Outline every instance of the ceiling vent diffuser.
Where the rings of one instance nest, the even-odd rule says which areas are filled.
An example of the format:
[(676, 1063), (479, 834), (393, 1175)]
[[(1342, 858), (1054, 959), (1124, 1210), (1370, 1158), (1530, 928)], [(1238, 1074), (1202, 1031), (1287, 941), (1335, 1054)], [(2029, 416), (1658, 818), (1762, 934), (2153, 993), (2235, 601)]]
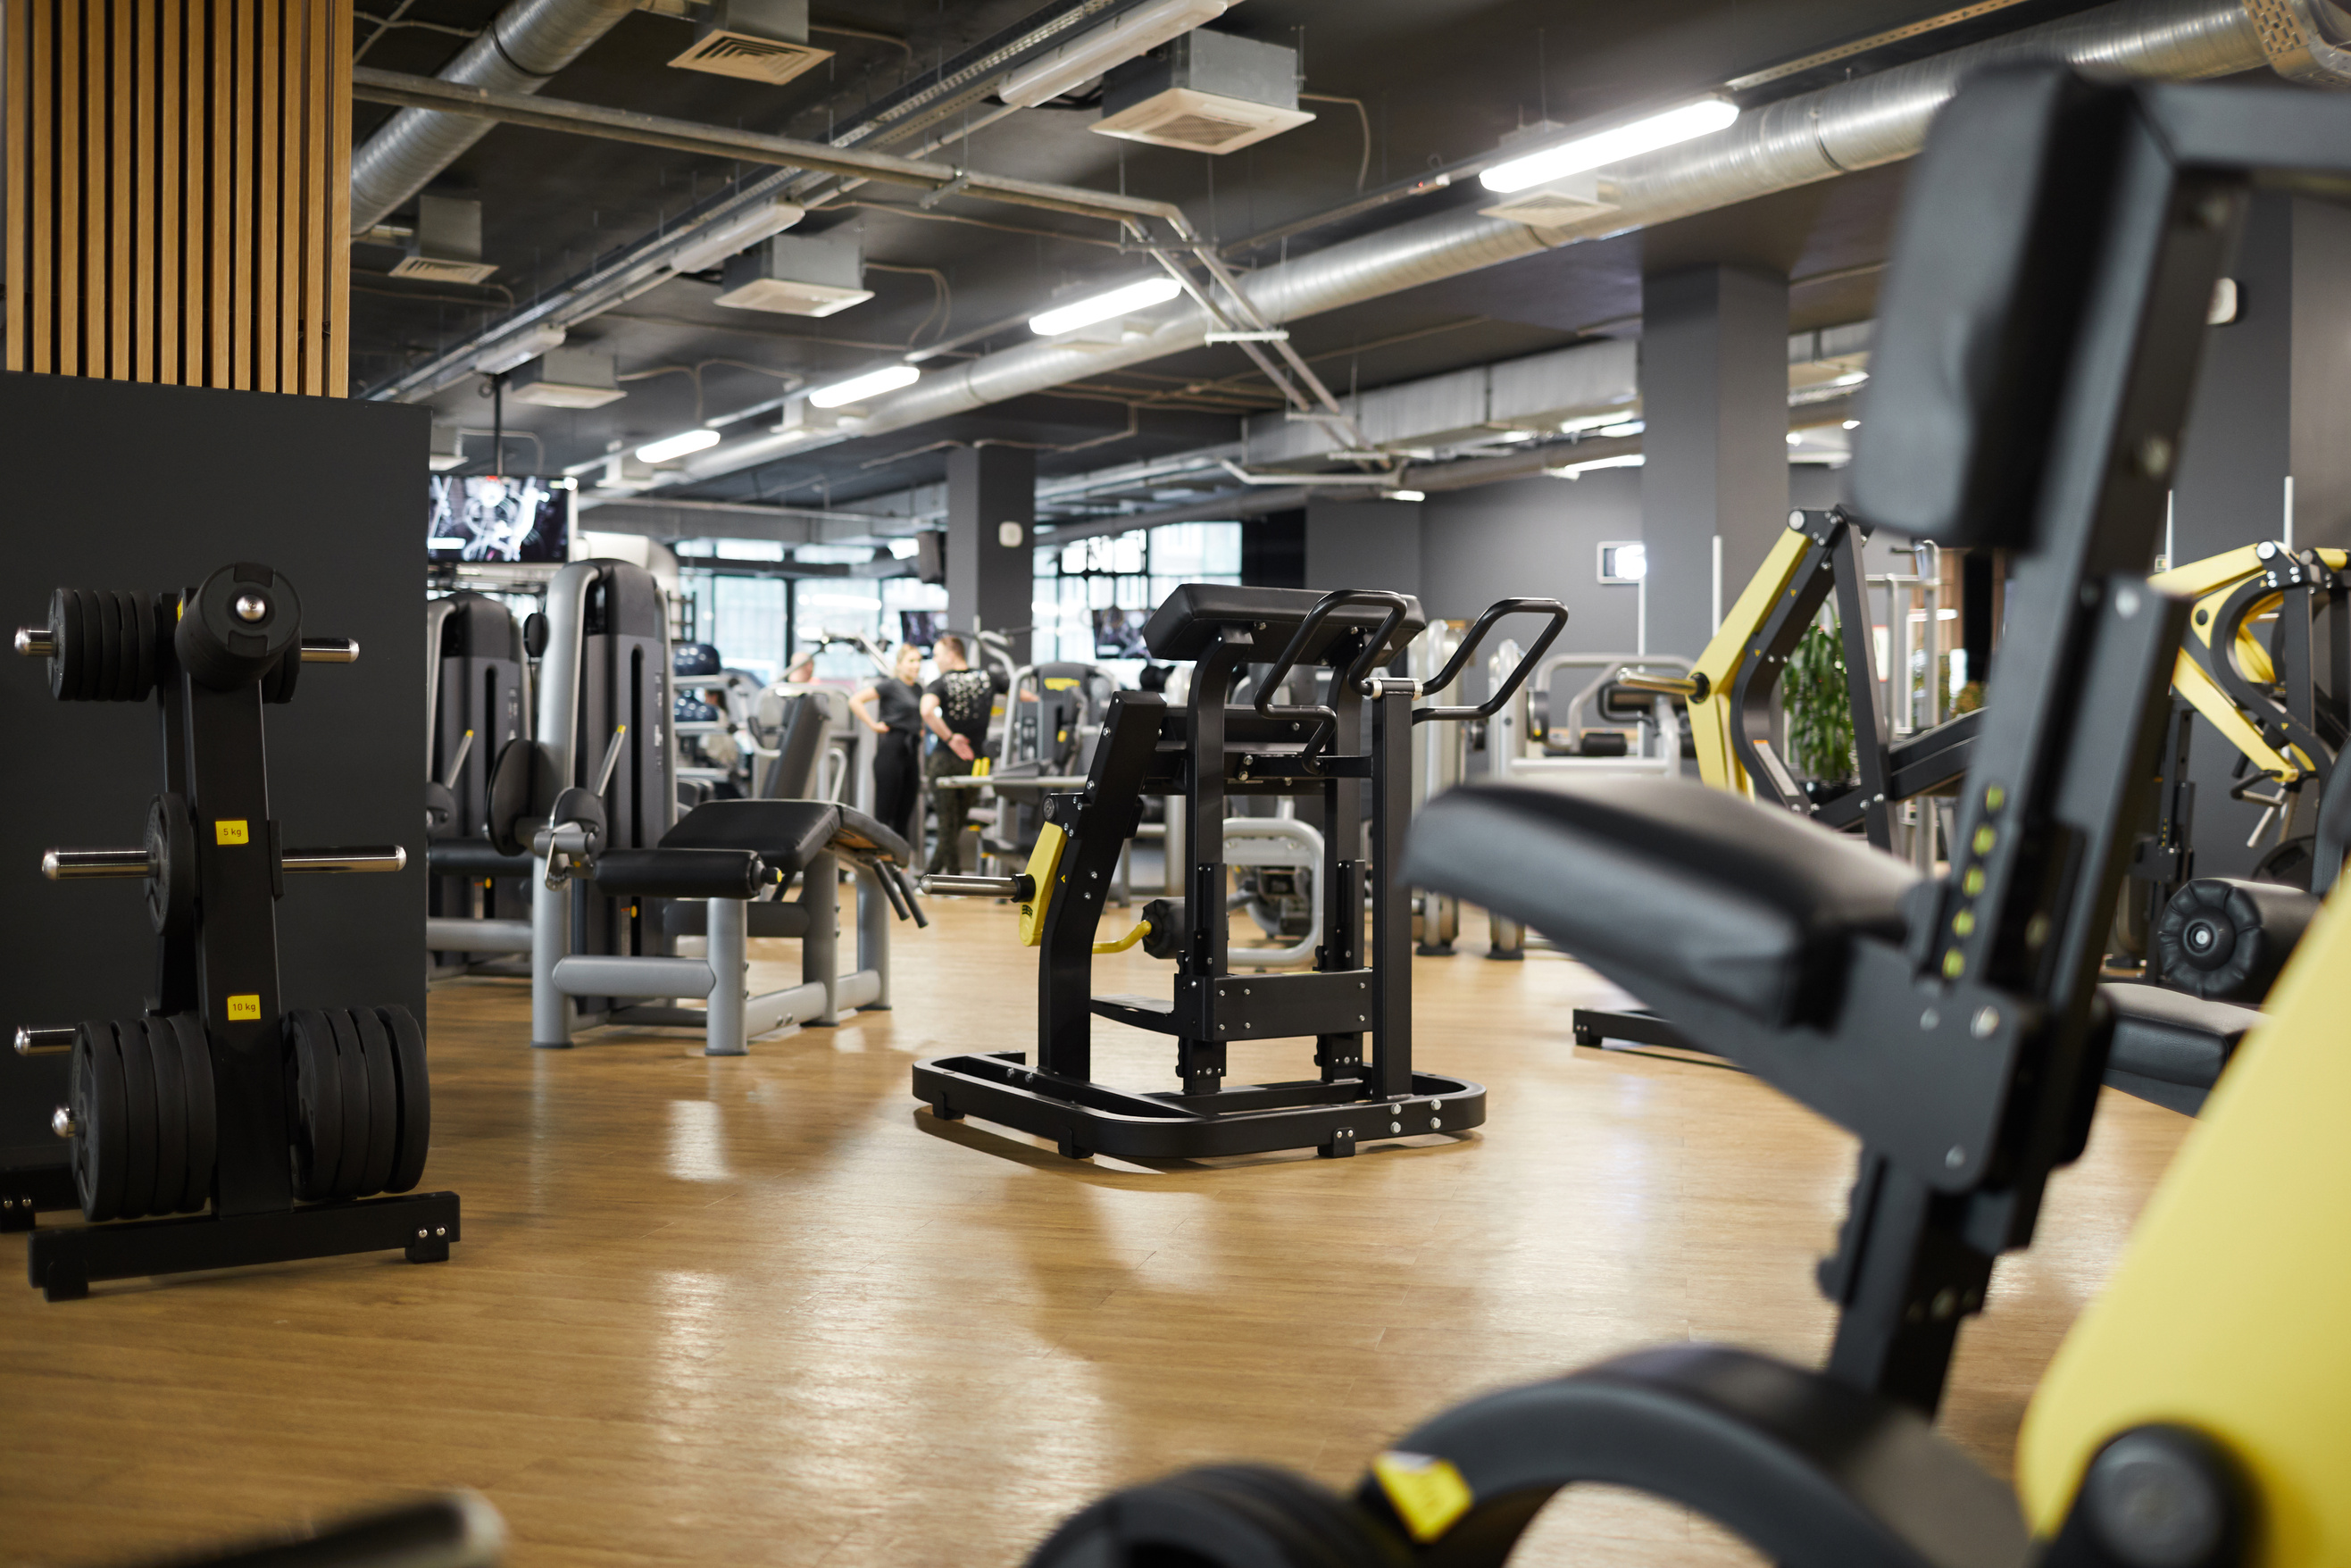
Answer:
[(1104, 116), (1090, 129), (1107, 136), (1219, 155), (1241, 149), (1314, 119), (1297, 107), (1296, 57), (1292, 48), (1197, 28), (1172, 41), (1160, 54), (1122, 66), (1106, 78), (1103, 99)]
[(392, 268), (392, 276), (423, 280), (477, 285), (498, 270), (496, 265), (482, 262), (482, 208), (477, 201), (427, 194), (419, 197), (419, 215), (407, 255)]
[(862, 286), (862, 247), (855, 239), (786, 235), (778, 235), (732, 258), (726, 266), (718, 306), (812, 317), (827, 317), (872, 298), (872, 292)]
[(670, 62), (671, 66), (781, 86), (831, 57), (833, 52), (808, 43), (808, 0), (717, 0), (697, 27), (695, 44)]

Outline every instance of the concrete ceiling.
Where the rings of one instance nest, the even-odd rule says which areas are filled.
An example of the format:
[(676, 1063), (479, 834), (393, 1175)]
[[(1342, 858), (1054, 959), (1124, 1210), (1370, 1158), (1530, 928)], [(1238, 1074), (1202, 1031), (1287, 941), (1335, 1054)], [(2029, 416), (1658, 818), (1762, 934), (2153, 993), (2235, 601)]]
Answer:
[[(1503, 133), (1542, 114), (1562, 122), (1674, 100), (1784, 60), (1955, 8), (1953, 0), (1647, 0), (1636, 5), (1526, 0), (1246, 0), (1218, 27), (1301, 47), (1306, 91), (1362, 100), (1371, 136), (1351, 104), (1313, 101), (1315, 122), (1223, 159), (1133, 145), (1088, 133), (1091, 109), (1050, 108), (1017, 113), (936, 155), (975, 168), (1173, 200), (1228, 245), (1343, 204), (1366, 190), (1489, 152)], [(630, 396), (581, 413), (506, 404), (509, 468), (552, 471), (776, 395), (785, 376), (820, 381), (925, 343), (1020, 317), (1062, 286), (1134, 273), (1100, 223), (956, 199), (920, 212), (904, 192), (871, 184), (802, 228), (843, 227), (862, 236), (875, 299), (822, 321), (717, 308), (716, 276), (674, 278), (573, 332), (572, 342), (615, 354)], [(1793, 329), (1868, 317), (1903, 171), (1897, 164), (1615, 238), (1571, 246), (1295, 323), (1292, 341), (1333, 388), (1372, 388), (1636, 329), (1643, 270), (1727, 258), (1788, 271)], [(492, 287), (418, 286), (386, 276), (399, 251), (366, 243), (355, 248), (353, 380), (360, 390), (449, 346), (757, 170), (673, 152), (500, 125), (432, 187), (481, 200)], [(1234, 439), (1239, 416), (1279, 401), (1238, 350), (1211, 347), (914, 430), (841, 444), (673, 494), (837, 505), (939, 478), (943, 444), (985, 438), (1037, 444), (1045, 475), (1091, 469)], [(1038, 0), (866, 0), (814, 8), (831, 63), (780, 89), (669, 68), (692, 26), (648, 10), (630, 16), (549, 86), (549, 96), (781, 134), (821, 138), (874, 98), (1036, 10)], [(2025, 0), (1993, 15), (1828, 68), (1864, 70), (2084, 7), (2068, 0)], [(1478, 197), (1473, 185), (1416, 198), (1238, 255), (1265, 262)], [(366, 48), (366, 65), (431, 75), (464, 45), (453, 33), (402, 26)], [(486, 379), (471, 378), (433, 398), (436, 418), (486, 431), (492, 420)], [(496, 0), (416, 0), (402, 20), (477, 30), (497, 9)], [(976, 354), (1027, 337), (1017, 324), (962, 351)], [(1771, 97), (1825, 79), (1818, 71), (1758, 90)], [(356, 131), (361, 140), (388, 111), (362, 104)], [(887, 40), (822, 32), (828, 23), (890, 36)]]

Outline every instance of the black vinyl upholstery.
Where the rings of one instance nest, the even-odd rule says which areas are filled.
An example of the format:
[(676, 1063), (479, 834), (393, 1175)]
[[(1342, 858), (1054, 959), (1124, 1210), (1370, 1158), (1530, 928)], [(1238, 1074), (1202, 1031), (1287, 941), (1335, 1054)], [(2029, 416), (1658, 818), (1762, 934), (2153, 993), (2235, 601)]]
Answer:
[[(1275, 659), (1323, 594), (1317, 591), (1211, 583), (1185, 583), (1171, 591), (1146, 624), (1143, 636), (1154, 657), (1165, 660), (1197, 660), (1206, 654), (1227, 627), (1238, 627), (1250, 632), (1253, 657), (1263, 662)], [(1338, 638), (1375, 632), (1392, 611), (1392, 605), (1367, 602), (1343, 604), (1323, 622), (1320, 636), (1299, 656), (1311, 664)], [(1424, 628), (1426, 622), (1416, 599), (1406, 596), (1406, 612), (1389, 641), (1388, 657)]]
[(2199, 998), (2147, 984), (2107, 984), (2100, 991), (2114, 1013), (2115, 1025), (2105, 1077), (2108, 1084), (2193, 1115), (2247, 1033), (2262, 1020), (2256, 1009)]
[(1409, 884), (1458, 896), (1526, 923), (1668, 1015), (1677, 996), (1692, 995), (1735, 1009), (1769, 1027), (1817, 1019), (1835, 999), (1852, 940), (1864, 933), (1899, 941), (1905, 928), (1903, 901), (1918, 880), (1909, 868), (1855, 839), (1742, 798), (1681, 780), (1602, 777), (1544, 789), (1482, 787), (1456, 789), (1431, 802), (1412, 825), (1401, 875)]
[(725, 898), (749, 900), (768, 880), (757, 852), (733, 849), (679, 849), (664, 847), (646, 850), (616, 850), (605, 852), (596, 862), (597, 890), (611, 895), (695, 899)]
[[(608, 851), (597, 862), (596, 881), (609, 894), (684, 898), (749, 897), (766, 882), (789, 879), (818, 854), (832, 849), (862, 860), (882, 860), (903, 867), (912, 862), (912, 851), (904, 839), (865, 813), (830, 801), (737, 800), (705, 802), (678, 821), (653, 850)], [(736, 867), (751, 866), (750, 881), (737, 892)]]

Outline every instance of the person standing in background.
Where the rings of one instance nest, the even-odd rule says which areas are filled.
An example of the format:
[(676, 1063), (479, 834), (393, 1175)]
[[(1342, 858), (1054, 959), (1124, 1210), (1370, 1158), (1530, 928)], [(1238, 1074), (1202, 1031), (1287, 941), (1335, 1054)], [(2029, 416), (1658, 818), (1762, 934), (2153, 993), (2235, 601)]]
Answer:
[(940, 779), (969, 776), (984, 746), (995, 697), (1008, 689), (1002, 674), (971, 669), (964, 639), (951, 632), (939, 636), (933, 652), (940, 674), (926, 689), (920, 705), (921, 719), (937, 739), (925, 769), (932, 784), (933, 810), (938, 835), (926, 867), (926, 874), (958, 874), (961, 869), (960, 850), (971, 801), (968, 789), (938, 788)]
[(892, 677), (878, 678), (853, 695), (849, 701), (859, 720), (877, 736), (873, 767), (875, 816), (883, 825), (914, 841), (914, 820), (922, 774), (921, 744), (925, 699), (918, 685), (923, 655), (920, 648), (911, 643), (901, 643)]

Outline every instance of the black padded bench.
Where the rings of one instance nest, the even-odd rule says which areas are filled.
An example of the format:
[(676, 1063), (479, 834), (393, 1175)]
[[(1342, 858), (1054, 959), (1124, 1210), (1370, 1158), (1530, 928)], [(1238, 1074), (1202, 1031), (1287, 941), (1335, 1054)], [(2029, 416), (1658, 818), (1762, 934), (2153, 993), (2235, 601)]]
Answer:
[[(1508, 786), (1459, 789), (1429, 803), (1414, 824), (1403, 873), (1406, 882), (1496, 909), (1534, 928), (1671, 1018), (1677, 999), (1729, 1009), (1765, 1028), (1829, 1024), (1858, 937), (1904, 941), (1921, 880), (1912, 869), (1853, 837), (1727, 793), (1682, 781), (1596, 778), (1541, 789)], [(2143, 986), (2102, 987), (2116, 1019), (2105, 1082), (2169, 1109), (2193, 1114), (2259, 1013)]]

